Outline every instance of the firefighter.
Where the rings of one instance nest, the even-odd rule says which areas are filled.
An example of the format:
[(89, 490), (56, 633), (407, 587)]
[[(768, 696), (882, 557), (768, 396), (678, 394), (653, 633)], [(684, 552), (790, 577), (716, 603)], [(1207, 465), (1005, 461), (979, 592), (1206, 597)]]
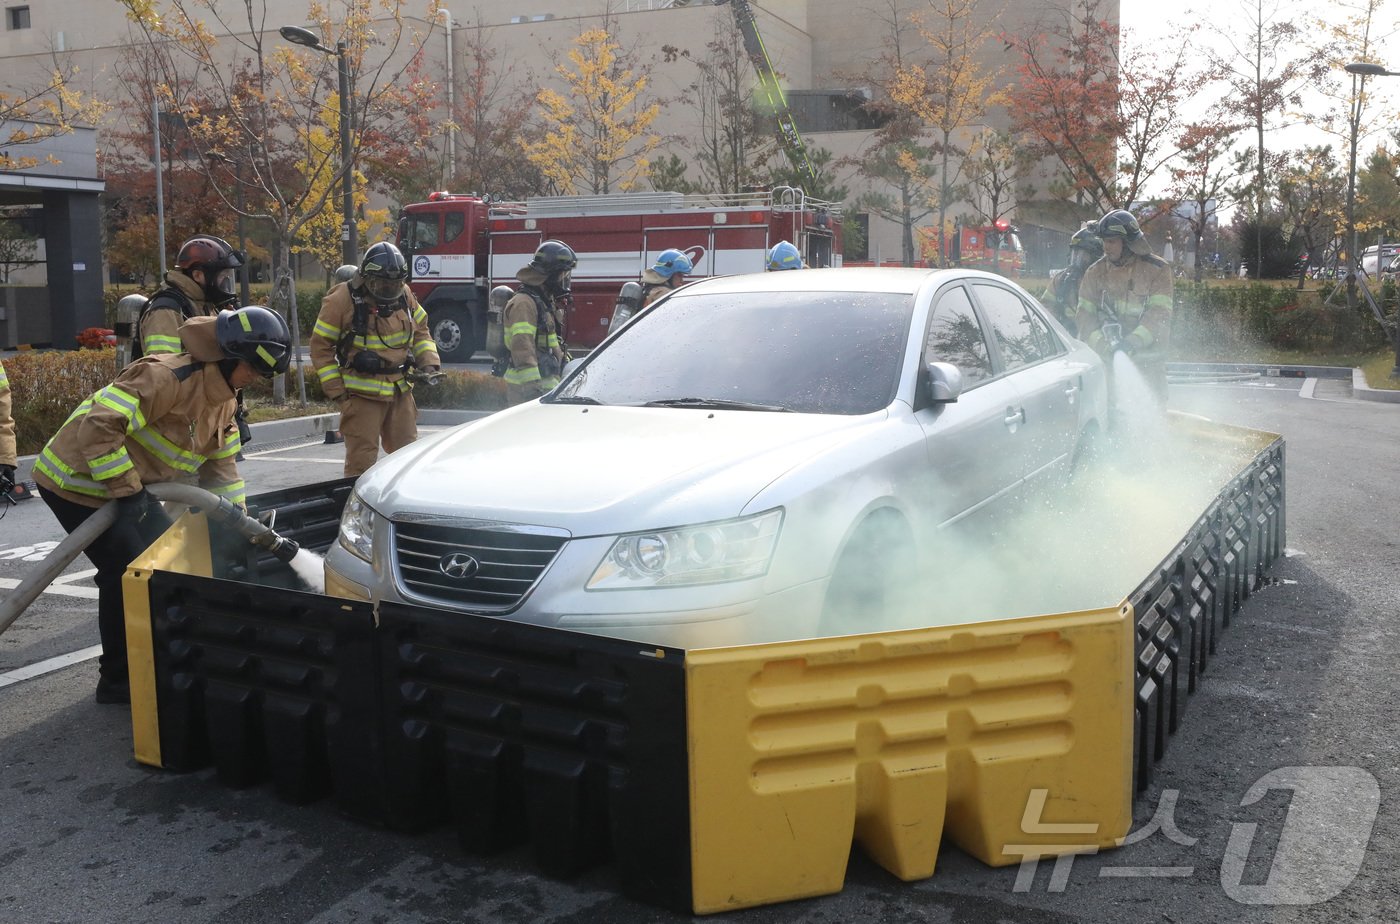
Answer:
[(529, 263), (515, 274), (523, 285), (507, 303), (503, 313), (504, 338), (510, 354), (509, 365), (504, 374), (508, 404), (515, 405), (531, 400), (553, 389), (558, 383), (567, 354), (559, 333), (562, 329), (562, 305), (570, 296), (572, 271), (577, 264), (576, 253), (566, 244), (551, 239), (542, 243)]
[(241, 442), (235, 420), (235, 390), (287, 370), (292, 337), (279, 314), (255, 305), (209, 317), (192, 318), (178, 329), (184, 351), (147, 356), (127, 366), (112, 383), (86, 398), (42, 450), (33, 466), (39, 492), (66, 531), (71, 533), (109, 500), (117, 500), (118, 521), (89, 545), (85, 552), (97, 570), (99, 632), (102, 644), (96, 700), (100, 703), (129, 702), (121, 580), (128, 565), (170, 523), (160, 505), (146, 490), (146, 485), (197, 479), (202, 487), (242, 507), (246, 489), (235, 462)]
[(181, 324), (193, 317), (213, 315), (223, 308), (235, 307), (234, 270), (245, 265), (244, 255), (219, 238), (209, 235), (199, 235), (183, 243), (177, 255), (174, 269), (166, 273), (163, 286), (153, 295), (139, 316), (133, 343), (134, 356), (181, 352), (183, 348), (177, 331)]
[(11, 394), (7, 374), (2, 363), (0, 363), (0, 496), (6, 495), (13, 488), (16, 481), (17, 449), (14, 421), (12, 415)]
[(346, 444), (344, 475), (355, 478), (376, 462), (380, 441), (389, 454), (417, 439), (417, 408), (408, 371), (415, 366), (427, 375), (440, 372), (440, 360), (427, 324), (427, 316), (407, 285), (408, 265), (400, 250), (390, 242), (377, 242), (367, 249), (353, 278), (331, 289), (324, 299), (310, 339), (311, 360), (325, 393), (340, 407), (340, 431)]
[(795, 245), (785, 240), (775, 245), (769, 250), (766, 260), (766, 271), (774, 271), (803, 269), (804, 265), (800, 253)]
[(1080, 282), (1087, 268), (1103, 256), (1104, 251), (1103, 244), (1097, 233), (1097, 220), (1087, 223), (1072, 235), (1069, 246), (1070, 252), (1069, 265), (1052, 273), (1050, 279), (1050, 285), (1042, 295), (1042, 300), (1063, 323), (1073, 328), (1079, 304)]
[(685, 282), (685, 275), (693, 271), (693, 265), (689, 256), (678, 249), (668, 249), (661, 253), (652, 267), (644, 271), (641, 276), (642, 294), (641, 307), (644, 308)]
[[(138, 317), (132, 341), (132, 359), (145, 355), (171, 354), (183, 351), (177, 329), (190, 318), (217, 314), (221, 310), (236, 308), (234, 289), (234, 271), (246, 263), (245, 255), (231, 247), (227, 241), (211, 235), (198, 235), (183, 243), (176, 257), (175, 269), (166, 273), (164, 284), (149, 300)], [(244, 446), (252, 441), (252, 434), (247, 422), (242, 393), (238, 393), (236, 418)]]
[(1114, 352), (1128, 353), (1162, 399), (1166, 398), (1165, 368), (1173, 305), (1173, 280), (1170, 265), (1153, 253), (1136, 219), (1128, 210), (1112, 210), (1100, 219), (1096, 228), (1104, 249), (1104, 256), (1086, 270), (1080, 284), (1080, 299), (1076, 319), (1079, 337), (1111, 361)]

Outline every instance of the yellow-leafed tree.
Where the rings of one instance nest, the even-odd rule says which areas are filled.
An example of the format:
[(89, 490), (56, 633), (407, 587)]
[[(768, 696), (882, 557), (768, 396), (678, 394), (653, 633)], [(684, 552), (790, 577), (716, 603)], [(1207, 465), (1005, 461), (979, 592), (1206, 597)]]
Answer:
[(105, 104), (78, 91), (74, 86), (78, 70), (55, 55), (53, 60), (39, 69), (36, 78), (27, 82), (17, 73), (8, 74), (5, 81), (10, 89), (0, 89), (0, 171), (15, 171), (39, 165), (40, 158), (25, 153), (23, 148), (51, 138), (68, 134), (75, 126), (92, 125), (101, 117), (106, 108)]
[(526, 155), (560, 194), (599, 193), (631, 190), (648, 175), (649, 156), (663, 140), (649, 129), (661, 110), (657, 102), (646, 103), (643, 95), (650, 81), (604, 29), (596, 28), (580, 33), (568, 55), (568, 63), (555, 68), (568, 87), (566, 94), (546, 87), (535, 97), (542, 108), (543, 133), (538, 139), (521, 142)]
[(975, 0), (928, 0), (928, 7), (912, 15), (926, 44), (921, 64), (916, 58), (897, 67), (890, 93), (894, 102), (907, 107), (925, 123), (933, 141), (933, 151), (940, 158), (937, 197), (938, 227), (947, 228), (947, 209), (958, 183), (966, 150), (957, 148), (955, 136), (961, 131), (976, 128), (984, 122), (988, 109), (1002, 102), (1002, 96), (992, 90), (999, 73), (982, 65), (979, 60), (986, 46), (1000, 34), (996, 14), (991, 15)]

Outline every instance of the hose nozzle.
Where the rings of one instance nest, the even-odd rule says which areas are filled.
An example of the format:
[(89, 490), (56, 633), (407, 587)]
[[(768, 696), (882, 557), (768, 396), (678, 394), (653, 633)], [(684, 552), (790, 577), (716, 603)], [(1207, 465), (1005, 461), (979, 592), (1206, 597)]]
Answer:
[(255, 545), (266, 550), (283, 563), (290, 564), (300, 550), (299, 543), (270, 531), (250, 540)]
[(1121, 324), (1114, 322), (1108, 322), (1103, 324), (1101, 329), (1106, 342), (1109, 346), (1111, 352), (1123, 350), (1125, 346), (1122, 335)]

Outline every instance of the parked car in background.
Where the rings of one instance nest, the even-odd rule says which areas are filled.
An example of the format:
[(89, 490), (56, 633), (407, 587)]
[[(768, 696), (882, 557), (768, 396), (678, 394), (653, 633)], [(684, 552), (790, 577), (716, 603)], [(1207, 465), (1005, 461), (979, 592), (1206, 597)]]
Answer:
[(329, 593), (407, 602), (668, 645), (699, 647), (878, 630), (901, 604), (894, 592), (939, 566), (936, 550), (951, 529), (1060, 487), (1080, 451), (1106, 423), (1103, 363), (1013, 281), (971, 270), (828, 269), (715, 278), (685, 286), (645, 310), (569, 370), (559, 388), (540, 399), (416, 442), (380, 462), (360, 478), (325, 566)]
[(1400, 242), (1385, 244), (1383, 248), (1379, 245), (1363, 248), (1359, 265), (1362, 274), (1373, 280), (1378, 277), (1378, 270), (1385, 270), (1400, 254)]

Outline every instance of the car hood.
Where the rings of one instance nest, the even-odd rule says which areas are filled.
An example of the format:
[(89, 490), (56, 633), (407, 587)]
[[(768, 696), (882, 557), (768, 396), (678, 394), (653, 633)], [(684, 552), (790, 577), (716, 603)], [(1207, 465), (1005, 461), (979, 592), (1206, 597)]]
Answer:
[(453, 516), (562, 528), (577, 537), (680, 525), (736, 517), (757, 493), (789, 470), (817, 454), (865, 434), (888, 418), (886, 411), (858, 417), (743, 411), (532, 404), (505, 411), (402, 450), (378, 464), (361, 478), (356, 491), (376, 510), (393, 518), (406, 513)]

